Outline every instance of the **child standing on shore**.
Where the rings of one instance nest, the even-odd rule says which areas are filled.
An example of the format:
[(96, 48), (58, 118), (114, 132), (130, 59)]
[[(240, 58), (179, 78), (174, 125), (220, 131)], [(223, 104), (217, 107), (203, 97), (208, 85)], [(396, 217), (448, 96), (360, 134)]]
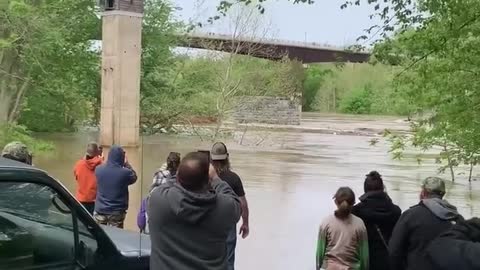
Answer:
[(349, 187), (342, 187), (336, 193), (334, 198), (337, 209), (334, 214), (326, 218), (320, 227), (318, 238), (316, 257), (316, 269), (337, 270), (368, 270), (369, 259), (368, 252), (368, 239), (366, 227), (361, 219), (350, 213), (355, 203), (355, 194)]

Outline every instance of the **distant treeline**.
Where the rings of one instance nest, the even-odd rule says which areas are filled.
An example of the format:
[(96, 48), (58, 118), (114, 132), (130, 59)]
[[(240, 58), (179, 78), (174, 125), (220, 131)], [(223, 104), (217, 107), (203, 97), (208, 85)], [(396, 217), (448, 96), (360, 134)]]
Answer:
[(306, 71), (306, 77), (304, 81), (303, 98), (303, 111), (335, 112), (339, 113), (362, 114), (399, 115), (405, 115), (409, 113), (409, 107), (407, 101), (394, 91), (393, 82), (394, 71), (395, 67), (379, 64), (374, 65), (370, 64), (358, 64), (349, 63), (345, 64), (322, 64), (310, 65)]

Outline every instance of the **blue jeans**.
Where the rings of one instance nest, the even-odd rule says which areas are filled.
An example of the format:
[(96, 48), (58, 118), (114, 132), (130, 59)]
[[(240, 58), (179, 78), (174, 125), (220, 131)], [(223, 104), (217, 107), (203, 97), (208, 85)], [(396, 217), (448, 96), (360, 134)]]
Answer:
[(227, 237), (226, 245), (227, 247), (227, 254), (228, 270), (234, 270), (235, 256), (235, 251), (237, 238), (237, 234), (236, 225), (235, 226), (232, 230), (231, 229)]

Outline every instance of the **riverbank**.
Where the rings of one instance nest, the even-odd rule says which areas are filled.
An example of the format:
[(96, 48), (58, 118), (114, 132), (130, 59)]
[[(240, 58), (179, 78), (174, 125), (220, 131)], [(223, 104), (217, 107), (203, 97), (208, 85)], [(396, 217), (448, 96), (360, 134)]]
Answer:
[(302, 113), (302, 121), (300, 125), (296, 126), (271, 125), (257, 124), (240, 124), (237, 126), (251, 126), (260, 129), (272, 129), (286, 131), (298, 131), (306, 133), (332, 134), (337, 135), (373, 136), (383, 135), (384, 131), (387, 129), (397, 133), (409, 133), (409, 124), (406, 119), (401, 117), (383, 116), (361, 115), (331, 114), (319, 113)]
[[(221, 127), (222, 133), (232, 133), (240, 131), (257, 131), (280, 132), (295, 132), (321, 134), (346, 135), (357, 136), (382, 136), (386, 130), (399, 134), (404, 134), (409, 133), (410, 127), (406, 118), (390, 116), (354, 115), (338, 114), (316, 113), (302, 113), (302, 120), (300, 125), (275, 125), (255, 123), (243, 124), (231, 122), (227, 122)], [(173, 129), (173, 133), (196, 136), (195, 135), (205, 136), (212, 132), (217, 127), (213, 124), (201, 124), (197, 125), (174, 125)]]
[[(303, 112), (300, 125), (277, 125), (257, 123), (237, 123), (230, 121), (226, 121), (220, 129), (220, 133), (224, 135), (246, 131), (291, 132), (296, 132), (320, 134), (347, 135), (358, 136), (382, 136), (386, 130), (399, 134), (405, 134), (410, 132), (410, 126), (408, 121), (405, 117), (397, 116), (359, 115), (324, 113)], [(176, 124), (172, 126), (171, 130), (159, 129), (157, 134), (175, 134), (189, 136), (207, 136), (212, 134), (217, 127), (213, 120), (207, 121), (199, 121), (181, 124)], [(85, 126), (78, 129), (81, 132), (99, 132), (99, 126)]]

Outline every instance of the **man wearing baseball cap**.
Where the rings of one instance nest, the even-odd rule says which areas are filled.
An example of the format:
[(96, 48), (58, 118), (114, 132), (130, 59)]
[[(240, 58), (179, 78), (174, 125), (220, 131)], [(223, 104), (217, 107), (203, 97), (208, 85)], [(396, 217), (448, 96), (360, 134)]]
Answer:
[[(51, 190), (46, 186), (39, 188), (37, 184), (31, 183), (22, 186), (21, 190), (16, 190), (20, 192), (25, 195), (26, 194), (33, 193), (36, 195), (33, 197), (25, 196), (21, 196), (18, 198), (14, 198), (14, 200), (9, 202), (13, 205), (19, 204), (23, 204), (24, 208), (32, 212), (44, 217), (48, 217), (49, 213), (49, 209), (51, 205)], [(32, 165), (32, 154), (28, 149), (26, 145), (18, 141), (14, 141), (5, 145), (1, 153), (1, 157), (9, 159), (30, 165)]]
[(441, 234), (448, 230), (458, 221), (463, 219), (455, 207), (443, 199), (446, 192), (445, 183), (443, 179), (436, 177), (428, 177), (422, 183), (422, 187), (420, 195), (421, 202), (403, 213), (400, 218), (393, 231), (389, 246), (391, 270), (423, 270), (428, 269), (428, 261), (426, 261), (425, 253), (427, 248), (431, 241)]
[[(249, 213), (248, 204), (245, 195), (245, 193), (242, 182), (239, 176), (234, 172), (231, 169), (228, 150), (225, 144), (221, 142), (217, 142), (212, 146), (211, 155), (212, 164), (216, 171), (220, 179), (228, 183), (239, 198), (241, 203), (241, 209), (242, 223), (239, 234), (245, 239), (249, 233)], [(228, 270), (234, 270), (235, 250), (237, 238), (236, 226), (234, 226), (227, 237), (227, 248)]]

